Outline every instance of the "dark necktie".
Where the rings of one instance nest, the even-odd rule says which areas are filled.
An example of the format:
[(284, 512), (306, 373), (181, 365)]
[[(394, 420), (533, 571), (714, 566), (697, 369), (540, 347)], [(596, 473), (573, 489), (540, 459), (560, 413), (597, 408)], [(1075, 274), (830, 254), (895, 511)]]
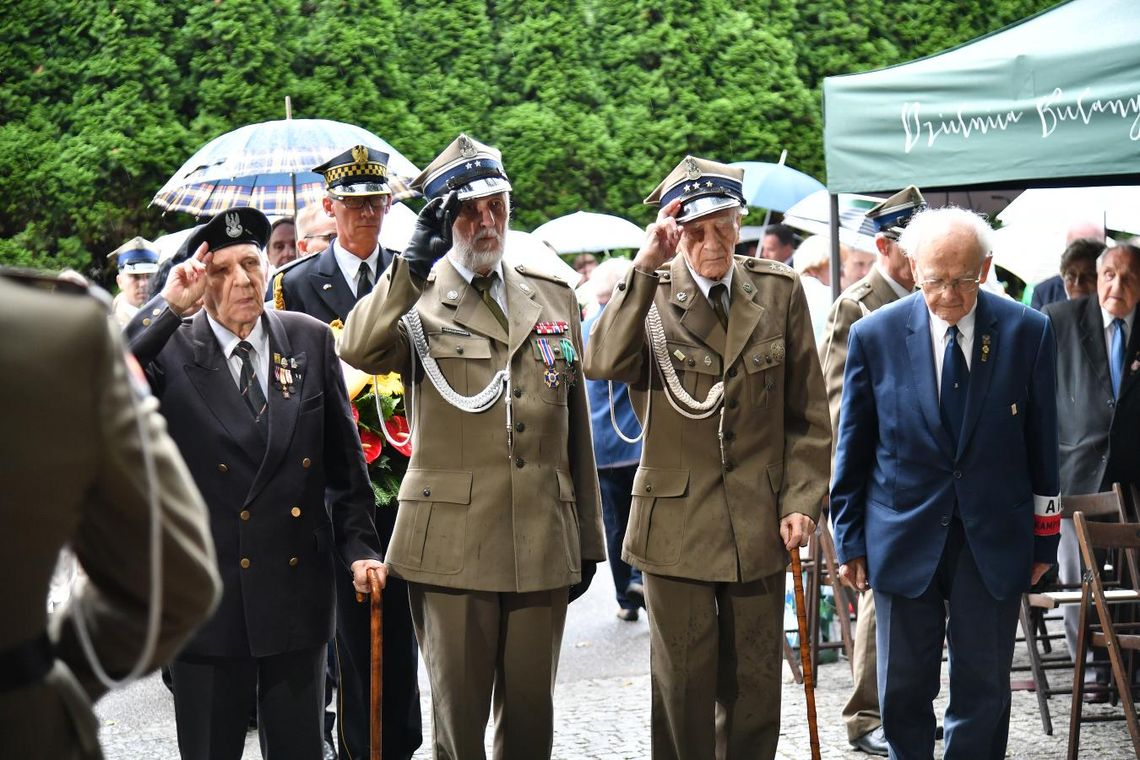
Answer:
[(1112, 323), (1115, 328), (1111, 343), (1111, 350), (1109, 359), (1111, 384), (1114, 398), (1118, 398), (1123, 371), (1125, 356), (1125, 338), (1124, 334), (1125, 326), (1124, 320), (1120, 318), (1115, 318)]
[(722, 327), (727, 331), (728, 323), (728, 294), (727, 287), (722, 283), (717, 283), (710, 288), (709, 295), (709, 301)]
[(371, 272), (367, 263), (361, 263), (356, 280), (356, 295), (358, 299), (370, 293), (372, 286)]
[(959, 331), (956, 326), (950, 326), (947, 331), (947, 339), (944, 354), (941, 379), (940, 410), (942, 421), (956, 447), (959, 442), (964, 414), (969, 377), (969, 371), (958, 339)]
[(239, 378), (239, 390), (256, 422), (261, 433), (265, 435), (267, 431), (268, 420), (266, 399), (255, 374), (253, 363), (251, 357), (252, 345), (246, 341), (240, 341), (234, 349), (234, 354), (240, 358), (242, 363)]
[(480, 298), (506, 333), (509, 333), (508, 321), (502, 309), (491, 293), (491, 289), (497, 276), (496, 272), (488, 276), (474, 276), (470, 284), (480, 293)]

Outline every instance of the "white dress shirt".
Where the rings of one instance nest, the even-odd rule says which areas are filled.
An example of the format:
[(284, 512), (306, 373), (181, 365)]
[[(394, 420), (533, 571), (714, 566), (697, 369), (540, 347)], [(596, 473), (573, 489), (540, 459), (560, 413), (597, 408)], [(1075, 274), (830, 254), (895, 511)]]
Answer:
[(367, 259), (361, 259), (341, 246), (338, 237), (333, 240), (333, 252), (337, 265), (353, 293), (360, 297), (356, 292), (360, 266), (367, 266), (369, 270), (371, 283), (375, 286), (377, 279), (380, 247), (378, 243), (371, 254)]
[[(1106, 349), (1106, 353), (1111, 363), (1112, 353), (1112, 342), (1116, 329), (1113, 323), (1116, 318), (1101, 307), (1102, 318), (1104, 327), (1104, 336)], [(1134, 320), (1135, 309), (1125, 317), (1122, 317), (1125, 325), (1123, 339), (1126, 352), (1127, 350), (1128, 342), (1132, 332), (1132, 324)]]
[[(250, 334), (244, 340), (251, 344), (250, 360), (253, 365), (255, 377), (262, 390), (264, 396), (268, 399), (268, 370), (269, 348), (268, 336), (260, 318)], [(236, 386), (240, 389), (240, 376), (242, 364), (241, 356), (235, 354), (234, 350), (242, 339), (216, 321), (207, 313), (207, 319), (220, 347)]]
[[(930, 331), (934, 358), (936, 383), (940, 400), (943, 362), (947, 339), (947, 332), (950, 324), (937, 316), (933, 312), (929, 312)], [(957, 340), (964, 356), (967, 368), (971, 368), (977, 305), (976, 300), (974, 305), (968, 313), (957, 322), (959, 333)]]
[(690, 264), (686, 256), (685, 263), (692, 277), (707, 300), (709, 299), (709, 293), (712, 287), (717, 284), (725, 284), (727, 296), (731, 301), (731, 285), (734, 268), (734, 262), (730, 262), (730, 265), (724, 277), (718, 280), (714, 280), (706, 278), (697, 273)]
[[(503, 273), (502, 263), (501, 260), (490, 273), (497, 274), (490, 291), (493, 298), (499, 305), (502, 310), (504, 315), (509, 317)], [(473, 278), (479, 275), (475, 272), (467, 268), (458, 262), (453, 258), (449, 256), (449, 261), (459, 274), (470, 284)]]

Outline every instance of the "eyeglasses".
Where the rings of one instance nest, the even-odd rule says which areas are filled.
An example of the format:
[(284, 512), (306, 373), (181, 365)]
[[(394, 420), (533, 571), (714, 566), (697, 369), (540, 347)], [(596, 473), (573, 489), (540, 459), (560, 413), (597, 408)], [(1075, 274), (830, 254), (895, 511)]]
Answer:
[(932, 295), (939, 295), (951, 290), (960, 293), (971, 293), (977, 290), (981, 281), (980, 276), (958, 278), (950, 280), (934, 279), (926, 279), (919, 283), (923, 292)]
[(313, 240), (322, 240), (326, 245), (332, 239), (333, 235), (331, 234), (313, 234), (305, 235), (302, 239), (306, 241)]
[(386, 208), (388, 204), (388, 196), (384, 195), (377, 195), (373, 196), (336, 196), (335, 199), (344, 205), (347, 209), (357, 210), (361, 209), (366, 205), (373, 210), (382, 210)]

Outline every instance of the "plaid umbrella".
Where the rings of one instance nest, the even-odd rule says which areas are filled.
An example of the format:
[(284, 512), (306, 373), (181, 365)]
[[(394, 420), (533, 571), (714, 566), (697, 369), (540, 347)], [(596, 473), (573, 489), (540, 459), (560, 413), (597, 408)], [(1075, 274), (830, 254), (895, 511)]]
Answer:
[(324, 178), (310, 170), (354, 145), (363, 145), (389, 153), (389, 181), (396, 201), (414, 197), (419, 194), (409, 189), (410, 179), (420, 170), (387, 142), (361, 127), (336, 121), (317, 119), (285, 119), (248, 125), (219, 136), (197, 151), (156, 194), (150, 203), (168, 211), (183, 211), (198, 217), (207, 217), (232, 206), (254, 206), (270, 216), (293, 216), (300, 208), (320, 200), (324, 193)]

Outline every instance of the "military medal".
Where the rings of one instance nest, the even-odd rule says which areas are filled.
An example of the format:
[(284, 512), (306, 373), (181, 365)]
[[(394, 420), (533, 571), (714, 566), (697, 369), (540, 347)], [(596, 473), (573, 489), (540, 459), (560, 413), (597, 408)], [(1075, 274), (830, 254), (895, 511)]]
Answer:
[(556, 359), (553, 348), (546, 338), (540, 338), (537, 342), (538, 347), (543, 359), (546, 369), (543, 375), (544, 382), (548, 388), (555, 389), (559, 384), (559, 375), (555, 368)]
[(285, 399), (289, 399), (293, 389), (294, 377), (293, 371), (297, 366), (296, 359), (282, 356), (278, 353), (273, 353), (273, 368), (276, 384)]
[(565, 361), (565, 370), (564, 374), (569, 388), (573, 388), (576, 383), (576, 370), (575, 363), (577, 358), (575, 350), (570, 340), (563, 338), (559, 342), (563, 358)]
[(988, 359), (988, 356), (990, 352), (990, 345), (991, 339), (989, 334), (982, 334), (981, 361), (985, 363)]
[(541, 335), (561, 335), (566, 333), (568, 329), (568, 323), (565, 321), (542, 321), (535, 324), (534, 333)]

